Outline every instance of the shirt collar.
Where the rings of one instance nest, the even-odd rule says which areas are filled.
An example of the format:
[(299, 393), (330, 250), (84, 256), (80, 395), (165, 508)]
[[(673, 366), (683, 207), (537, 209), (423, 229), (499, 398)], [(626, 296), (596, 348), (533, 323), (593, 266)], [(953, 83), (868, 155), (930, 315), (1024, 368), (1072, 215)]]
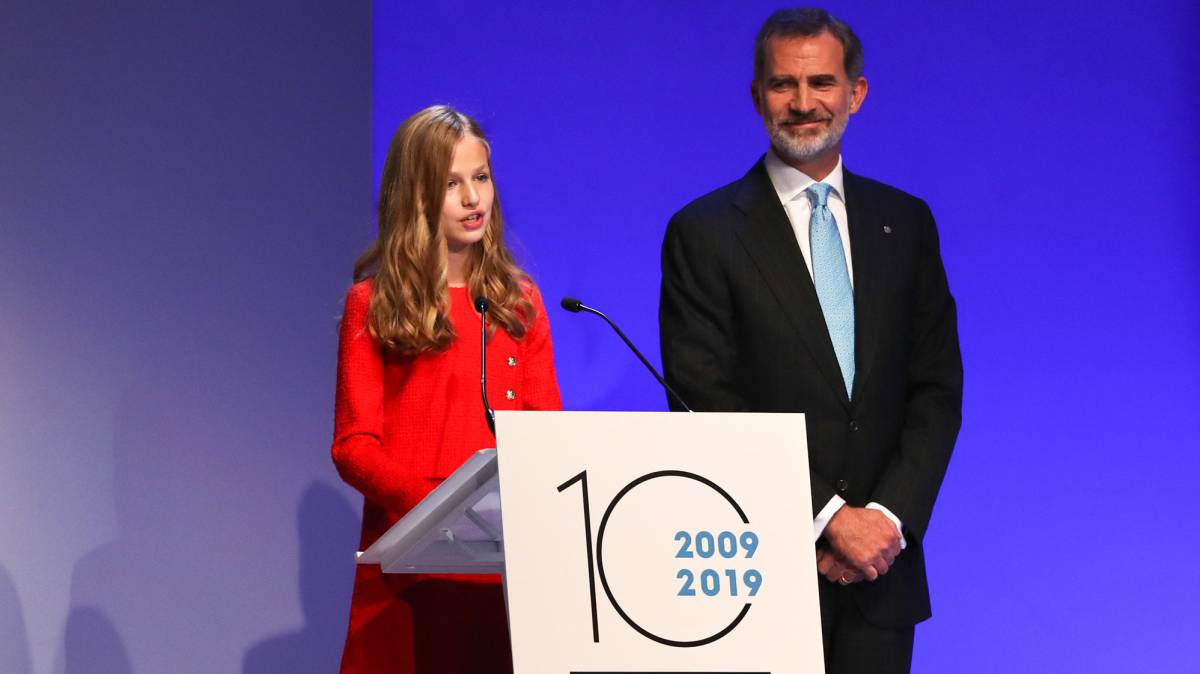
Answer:
[[(765, 167), (771, 182), (782, 204), (786, 204), (803, 195), (805, 190), (817, 181), (786, 163), (770, 148), (765, 155)], [(830, 185), (832, 189), (831, 194), (844, 202), (844, 186), (842, 157), (839, 155), (838, 161), (834, 169), (821, 182)]]

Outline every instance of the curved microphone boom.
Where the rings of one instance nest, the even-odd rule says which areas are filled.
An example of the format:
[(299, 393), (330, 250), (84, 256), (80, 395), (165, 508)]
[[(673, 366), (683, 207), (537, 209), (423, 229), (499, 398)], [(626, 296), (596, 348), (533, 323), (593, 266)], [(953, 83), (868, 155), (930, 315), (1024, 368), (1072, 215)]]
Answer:
[(487, 314), (490, 307), (490, 301), (485, 297), (481, 296), (474, 299), (474, 307), (481, 317), (481, 393), (485, 416), (489, 430), (495, 437), (495, 414), (489, 403), (486, 390), (486, 351), (487, 329)]
[(637, 348), (611, 319), (598, 310), (583, 304), (580, 300), (572, 297), (563, 297), (560, 303), (561, 307), (571, 313), (587, 312), (599, 316), (612, 328), (666, 391), (672, 397), (688, 412), (694, 411), (686, 403), (667, 383)]

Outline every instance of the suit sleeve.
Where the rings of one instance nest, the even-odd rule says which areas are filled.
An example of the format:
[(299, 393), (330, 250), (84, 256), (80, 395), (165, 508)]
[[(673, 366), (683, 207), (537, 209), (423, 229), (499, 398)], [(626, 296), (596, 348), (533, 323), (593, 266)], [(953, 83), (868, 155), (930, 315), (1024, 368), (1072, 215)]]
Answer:
[[(695, 411), (746, 411), (748, 406), (736, 387), (737, 346), (734, 337), (734, 312), (728, 280), (719, 256), (720, 243), (699, 227), (692, 225), (681, 212), (673, 217), (668, 225), (662, 248), (662, 279), (660, 295), (660, 343), (665, 379)], [(668, 396), (668, 403), (672, 410), (682, 410), (681, 406)]]
[(363, 494), (365, 498), (393, 512), (400, 513), (406, 510), (410, 500), (404, 495), (417, 493), (410, 471), (404, 470), (403, 463), (387, 452), (382, 445), (384, 409), (384, 353), (367, 330), (367, 314), (370, 298), (370, 283), (359, 283), (351, 288), (346, 299), (340, 330), (335, 407), (334, 438), (332, 446), (333, 461), (342, 479)]
[(533, 323), (523, 339), (523, 351), (526, 364), (523, 370), (522, 392), (524, 390), (522, 410), (561, 410), (562, 406), (561, 398), (556, 376), (548, 317), (540, 293), (536, 287), (530, 286), (530, 299), (533, 304), (535, 314)]
[(918, 215), (923, 230), (918, 271), (918, 281), (915, 285), (914, 317), (910, 337), (912, 346), (908, 366), (908, 399), (898, 448), (876, 489), (872, 500), (885, 506), (899, 517), (909, 535), (919, 540), (923, 537), (961, 425), (963, 375), (957, 330), (956, 305), (950, 293), (941, 256), (935, 223), (927, 206), (921, 201)]

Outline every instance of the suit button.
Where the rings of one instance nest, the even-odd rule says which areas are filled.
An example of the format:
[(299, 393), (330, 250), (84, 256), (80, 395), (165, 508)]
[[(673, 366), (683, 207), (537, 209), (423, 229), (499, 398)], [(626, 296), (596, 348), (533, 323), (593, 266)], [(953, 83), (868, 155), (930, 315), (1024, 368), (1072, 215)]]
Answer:
[(515, 367), (517, 364), (517, 358), (514, 356), (509, 356), (507, 359), (507, 363), (508, 367)]
[(852, 420), (849, 424), (849, 430), (852, 432), (856, 432), (860, 429), (857, 421)]
[(844, 479), (839, 479), (836, 484), (837, 491), (840, 493), (846, 492), (849, 486), (848, 482)]
[(514, 390), (508, 389), (505, 394), (506, 399), (511, 401), (516, 399), (516, 394)]

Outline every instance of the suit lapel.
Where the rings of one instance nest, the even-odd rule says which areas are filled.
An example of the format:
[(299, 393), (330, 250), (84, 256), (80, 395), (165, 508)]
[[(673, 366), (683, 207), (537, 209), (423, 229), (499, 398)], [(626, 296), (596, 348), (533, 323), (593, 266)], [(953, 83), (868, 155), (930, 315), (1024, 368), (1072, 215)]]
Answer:
[(839, 395), (843, 405), (849, 406), (844, 384), (812, 280), (790, 223), (766, 172), (764, 163), (761, 159), (740, 182), (740, 190), (734, 201), (735, 206), (746, 215), (744, 226), (737, 228), (737, 235), (762, 275), (766, 284), (783, 308), (782, 312), (798, 332), (805, 346), (817, 364), (822, 375)]
[(858, 400), (873, 366), (880, 333), (883, 291), (887, 275), (888, 258), (883, 247), (885, 218), (871, 199), (866, 181), (844, 170), (844, 185), (854, 278), (856, 374), (852, 399)]

